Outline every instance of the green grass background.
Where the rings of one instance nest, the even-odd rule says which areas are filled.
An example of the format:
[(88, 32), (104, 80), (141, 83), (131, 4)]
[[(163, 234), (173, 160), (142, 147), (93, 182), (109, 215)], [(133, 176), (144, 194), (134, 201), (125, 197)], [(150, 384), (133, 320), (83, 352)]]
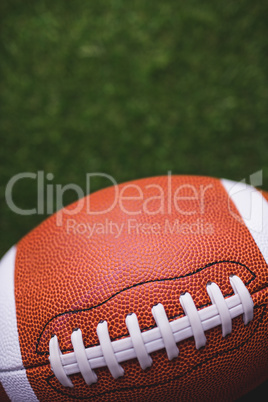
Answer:
[[(0, 66), (1, 70), (0, 173), (0, 255), (43, 219), (45, 215), (19, 216), (10, 211), (5, 201), (5, 188), (8, 181), (15, 173), (41, 171), (55, 175), (52, 184), (76, 183), (85, 191), (85, 173), (103, 172), (113, 176), (117, 182), (166, 173), (204, 175), (240, 180), (259, 170), (263, 169), (263, 188), (268, 190), (268, 160), (267, 156), (268, 102), (268, 2), (250, 0), (228, 1), (166, 0), (162, 2), (138, 0), (130, 2), (120, 0), (76, 1), (2, 1), (0, 6), (1, 33)], [(25, 180), (14, 188), (14, 201), (22, 208), (36, 207), (37, 190), (35, 181)], [(97, 180), (92, 184), (95, 190), (110, 184), (102, 180)], [(65, 197), (66, 205), (76, 198), (74, 192), (68, 192)]]

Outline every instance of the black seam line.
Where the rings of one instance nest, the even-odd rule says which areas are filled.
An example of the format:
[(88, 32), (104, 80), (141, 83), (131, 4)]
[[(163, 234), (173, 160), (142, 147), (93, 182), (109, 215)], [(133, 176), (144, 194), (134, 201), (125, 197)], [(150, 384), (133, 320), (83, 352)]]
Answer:
[[(256, 305), (253, 309), (263, 308), (261, 315), (255, 328), (250, 336), (244, 341), (240, 344), (235, 347), (219, 352), (209, 358), (208, 358), (185, 371), (184, 373), (177, 375), (170, 379), (156, 383), (147, 385), (136, 386), (120, 388), (121, 389), (111, 390), (96, 394), (91, 397), (82, 397), (76, 396), (69, 394), (63, 392), (51, 384), (50, 380), (55, 377), (55, 374), (51, 375), (45, 379), (48, 385), (55, 391), (63, 396), (67, 396), (72, 399), (81, 400), (89, 400), (87, 401), (93, 400), (96, 398), (104, 395), (119, 394), (123, 391), (128, 391), (142, 389), (150, 388), (154, 388), (160, 385), (165, 385), (170, 383), (188, 374), (202, 366), (204, 364), (218, 357), (232, 352), (235, 350), (237, 350), (247, 344), (252, 337), (254, 336), (263, 320), (263, 318), (267, 308), (267, 304), (262, 304), (260, 305)], [(119, 379), (115, 381), (120, 381), (120, 377)], [(90, 386), (92, 387), (95, 385), (93, 384)]]
[[(60, 313), (51, 318), (47, 322), (44, 326), (42, 331), (37, 339), (36, 346), (36, 353), (39, 355), (49, 355), (49, 351), (39, 351), (38, 348), (43, 334), (46, 328), (50, 322), (57, 318), (66, 314), (74, 314), (91, 310), (99, 307), (106, 303), (113, 298), (122, 293), (133, 288), (150, 283), (169, 281), (178, 280), (187, 277), (191, 276), (204, 270), (214, 265), (226, 263), (230, 263), (235, 264), (241, 266), (247, 270), (248, 270), (252, 277), (249, 281), (244, 284), (247, 286), (256, 278), (256, 274), (249, 268), (244, 264), (236, 261), (222, 260), (223, 261), (218, 261), (210, 263), (196, 270), (191, 272), (184, 275), (168, 278), (164, 278), (151, 280), (137, 283), (131, 286), (122, 289), (111, 296), (97, 305), (88, 308), (68, 311)], [(72, 349), (63, 349), (62, 352), (72, 351)], [(92, 347), (97, 345), (90, 345), (85, 345), (85, 347)], [(114, 339), (120, 339), (119, 337)], [(230, 295), (234, 294), (232, 292)]]

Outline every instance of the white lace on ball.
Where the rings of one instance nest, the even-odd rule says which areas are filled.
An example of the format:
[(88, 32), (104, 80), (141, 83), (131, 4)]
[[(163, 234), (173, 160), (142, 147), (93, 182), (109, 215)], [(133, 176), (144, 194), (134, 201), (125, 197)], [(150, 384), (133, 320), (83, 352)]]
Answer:
[(232, 319), (242, 314), (245, 325), (253, 319), (253, 301), (245, 285), (239, 277), (232, 275), (229, 280), (234, 291), (234, 295), (225, 299), (216, 283), (208, 283), (206, 289), (213, 305), (197, 310), (190, 293), (186, 293), (180, 296), (180, 303), (184, 311), (185, 316), (169, 321), (164, 308), (160, 303), (152, 307), (152, 313), (157, 326), (147, 331), (141, 332), (136, 314), (132, 313), (126, 316), (126, 325), (130, 336), (111, 342), (107, 321), (101, 321), (97, 327), (97, 333), (100, 345), (85, 349), (80, 329), (75, 329), (70, 337), (74, 351), (66, 354), (61, 353), (56, 335), (51, 337), (49, 345), (49, 358), (52, 370), (61, 384), (66, 387), (74, 387), (68, 376), (80, 372), (85, 381), (89, 385), (98, 381), (93, 369), (107, 366), (113, 378), (117, 378), (124, 375), (124, 371), (120, 363), (137, 357), (140, 366), (144, 370), (152, 365), (151, 353), (161, 349), (165, 349), (169, 360), (177, 357), (179, 353), (177, 343), (190, 337), (194, 337), (196, 349), (205, 346), (206, 342), (205, 332), (219, 325), (222, 327), (222, 335), (225, 336), (232, 331)]

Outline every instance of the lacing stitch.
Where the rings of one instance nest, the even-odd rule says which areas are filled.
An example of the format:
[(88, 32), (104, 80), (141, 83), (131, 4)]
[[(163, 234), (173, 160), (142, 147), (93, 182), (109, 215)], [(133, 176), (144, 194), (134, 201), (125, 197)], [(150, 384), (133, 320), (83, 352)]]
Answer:
[(140, 365), (143, 370), (144, 370), (152, 365), (152, 360), (146, 349), (142, 335), (140, 329), (138, 321), (138, 319), (135, 313), (131, 313), (126, 316), (126, 324), (136, 355)]
[(179, 353), (179, 350), (176, 345), (176, 341), (175, 341), (171, 326), (165, 311), (164, 306), (160, 303), (159, 303), (155, 306), (153, 306), (152, 311), (153, 316), (158, 327), (160, 331), (164, 344), (169, 361), (170, 360), (177, 357)]
[(120, 363), (134, 358), (138, 359), (140, 366), (144, 370), (153, 364), (149, 353), (165, 348), (169, 360), (177, 357), (179, 353), (177, 343), (187, 338), (194, 337), (196, 349), (205, 346), (206, 342), (205, 332), (221, 324), (223, 337), (230, 333), (232, 329), (232, 319), (242, 314), (245, 325), (253, 319), (253, 301), (245, 285), (239, 277), (232, 275), (229, 280), (234, 291), (234, 295), (225, 299), (222, 294), (217, 284), (211, 282), (207, 283), (207, 291), (213, 305), (197, 310), (190, 293), (186, 293), (180, 296), (180, 300), (185, 316), (169, 321), (162, 303), (153, 306), (152, 311), (157, 327), (147, 331), (141, 332), (136, 314), (132, 313), (126, 316), (126, 325), (130, 336), (116, 341), (111, 342), (107, 321), (101, 321), (97, 327), (97, 333), (100, 345), (84, 349), (81, 329), (75, 329), (70, 338), (75, 351), (63, 355), (60, 350), (56, 334), (52, 336), (49, 343), (49, 358), (52, 370), (61, 384), (66, 387), (74, 387), (68, 375), (80, 372), (88, 386), (97, 381), (97, 377), (93, 369), (107, 366), (111, 374), (115, 379), (125, 374)]
[(82, 337), (82, 333), (80, 329), (78, 328), (72, 332), (71, 339), (71, 341), (73, 346), (74, 352), (79, 369), (83, 377), (85, 382), (89, 385), (93, 383), (97, 382), (97, 377), (93, 370), (92, 369), (89, 362), (87, 358), (86, 352), (83, 341)]

